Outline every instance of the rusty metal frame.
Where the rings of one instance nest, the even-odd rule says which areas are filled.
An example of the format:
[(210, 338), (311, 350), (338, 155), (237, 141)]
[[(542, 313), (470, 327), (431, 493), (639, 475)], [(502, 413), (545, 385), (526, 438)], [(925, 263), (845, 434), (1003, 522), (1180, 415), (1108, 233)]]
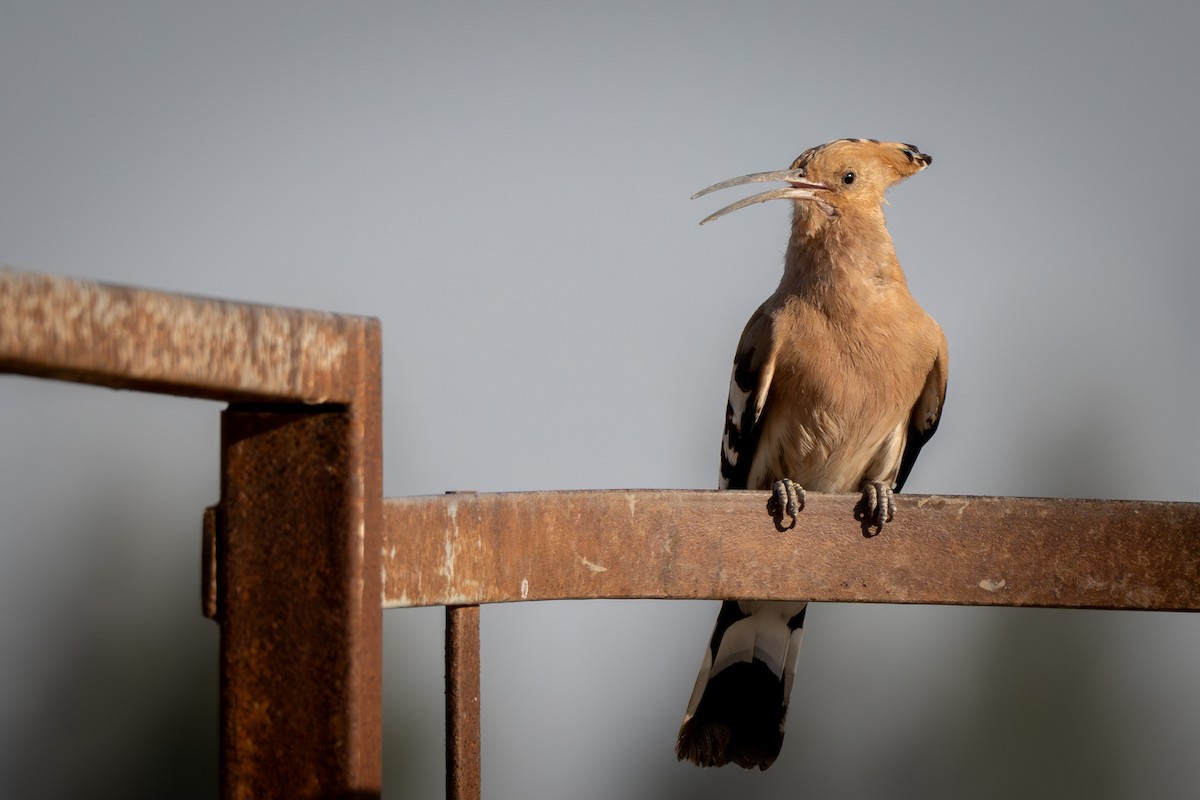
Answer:
[(204, 610), (220, 623), (221, 796), (225, 798), (378, 797), (381, 791), (381, 641), (380, 568), (382, 503), (380, 332), (378, 320), (176, 295), (0, 269), (0, 372), (227, 401), (222, 420), (221, 501), (204, 515)]
[(221, 499), (204, 517), (203, 609), (221, 624), (221, 793), (223, 797), (378, 797), (381, 790), (381, 608), (446, 605), (447, 796), (480, 797), (479, 604), (523, 600), (601, 598), (750, 598), (1155, 610), (1200, 610), (1200, 504), (981, 497), (904, 496), (898, 499), (898, 521), (881, 537), (854, 520), (855, 496), (812, 495), (793, 530), (771, 522), (762, 492), (656, 491), (542, 492), (382, 499), (379, 323), (372, 319), (189, 297), (0, 269), (0, 371), (230, 402), (222, 417)]

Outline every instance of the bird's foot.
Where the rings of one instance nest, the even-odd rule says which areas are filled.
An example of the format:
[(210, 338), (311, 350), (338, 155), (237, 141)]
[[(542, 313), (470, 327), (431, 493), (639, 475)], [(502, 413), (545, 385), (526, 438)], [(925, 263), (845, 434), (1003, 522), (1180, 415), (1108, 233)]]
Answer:
[(893, 488), (885, 482), (868, 480), (863, 483), (862, 490), (863, 496), (861, 506), (862, 511), (859, 517), (867, 527), (874, 526), (880, 533), (886, 523), (893, 521), (895, 514), (895, 504)]
[(804, 508), (805, 500), (805, 492), (803, 488), (790, 479), (784, 478), (773, 483), (771, 500), (768, 505), (768, 510), (775, 516), (777, 524), (782, 525), (782, 518), (784, 513), (791, 517), (791, 524), (788, 528), (794, 527), (798, 513)]

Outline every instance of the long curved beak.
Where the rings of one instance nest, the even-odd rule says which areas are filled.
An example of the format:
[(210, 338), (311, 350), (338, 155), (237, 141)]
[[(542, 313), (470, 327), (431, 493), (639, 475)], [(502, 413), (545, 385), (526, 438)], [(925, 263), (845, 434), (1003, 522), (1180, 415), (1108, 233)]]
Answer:
[(720, 209), (702, 220), (701, 225), (727, 214), (747, 206), (775, 199), (794, 199), (815, 201), (828, 213), (833, 213), (833, 208), (816, 194), (828, 190), (827, 185), (806, 181), (801, 170), (782, 170), (778, 171), (754, 173), (730, 179), (711, 185), (693, 195), (694, 199), (719, 190), (749, 183), (781, 181), (791, 183), (790, 187), (771, 190), (742, 199)]

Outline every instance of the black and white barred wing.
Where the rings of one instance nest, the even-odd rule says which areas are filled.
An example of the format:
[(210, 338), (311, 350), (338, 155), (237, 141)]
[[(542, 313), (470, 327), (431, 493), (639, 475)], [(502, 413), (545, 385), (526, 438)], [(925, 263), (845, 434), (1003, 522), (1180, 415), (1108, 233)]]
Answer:
[(721, 452), (719, 489), (767, 488), (747, 485), (760, 436), (762, 417), (774, 371), (774, 360), (776, 349), (773, 339), (772, 321), (764, 303), (751, 317), (742, 334), (736, 353), (730, 382)]

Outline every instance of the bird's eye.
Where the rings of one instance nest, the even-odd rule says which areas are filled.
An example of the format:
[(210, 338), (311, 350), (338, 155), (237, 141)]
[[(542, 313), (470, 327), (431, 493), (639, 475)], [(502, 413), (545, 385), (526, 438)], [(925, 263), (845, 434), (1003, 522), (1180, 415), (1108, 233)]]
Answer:
[(847, 171), (842, 177), (843, 184), (848, 186), (853, 184), (856, 179), (856, 174), (852, 171)]

